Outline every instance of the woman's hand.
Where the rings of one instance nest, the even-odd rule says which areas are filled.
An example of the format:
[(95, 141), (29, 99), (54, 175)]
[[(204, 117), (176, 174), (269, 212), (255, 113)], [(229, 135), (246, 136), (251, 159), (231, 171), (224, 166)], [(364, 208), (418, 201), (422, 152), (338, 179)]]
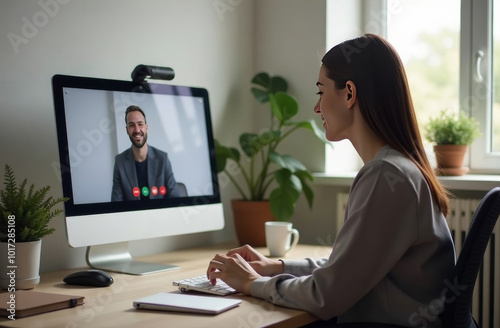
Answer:
[(252, 247), (245, 245), (245, 246), (231, 250), (226, 254), (217, 254), (210, 262), (207, 272), (207, 276), (213, 285), (216, 283), (216, 279), (220, 279), (239, 292), (250, 295), (250, 286), (252, 282), (263, 275), (274, 275), (283, 272), (283, 264), (281, 261), (273, 260), (267, 258), (253, 249)]
[(283, 262), (277, 260), (273, 260), (266, 257), (258, 252), (249, 245), (245, 245), (235, 249), (230, 250), (226, 255), (238, 254), (249, 263), (252, 268), (259, 274), (262, 276), (273, 276), (278, 274), (283, 273), (284, 269)]
[(207, 277), (214, 286), (216, 283), (216, 279), (220, 279), (237, 291), (245, 294), (250, 295), (250, 286), (253, 281), (260, 277), (260, 276), (250, 265), (247, 261), (238, 254), (236, 253), (231, 255), (221, 254), (217, 254), (210, 262), (207, 272)]

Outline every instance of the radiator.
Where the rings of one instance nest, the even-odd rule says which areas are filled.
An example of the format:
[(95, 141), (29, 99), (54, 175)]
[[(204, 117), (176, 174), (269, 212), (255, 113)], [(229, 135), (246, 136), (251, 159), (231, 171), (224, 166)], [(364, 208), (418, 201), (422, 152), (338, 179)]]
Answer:
[[(500, 221), (495, 227), (494, 231), (485, 253), (483, 262), (474, 290), (472, 312), (474, 317), (482, 328), (500, 328), (500, 242), (496, 236), (500, 236)], [(481, 200), (475, 199), (454, 198), (450, 200), (450, 208), (447, 220), (455, 245), (457, 259), (460, 252), (474, 212)], [(345, 210), (347, 206), (348, 193), (337, 193), (337, 232), (343, 224)]]

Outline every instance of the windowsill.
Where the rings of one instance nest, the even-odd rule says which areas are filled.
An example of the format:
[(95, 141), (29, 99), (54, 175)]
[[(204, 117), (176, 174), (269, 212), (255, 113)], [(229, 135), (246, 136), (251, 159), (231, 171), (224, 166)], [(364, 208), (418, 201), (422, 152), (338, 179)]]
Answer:
[[(500, 175), (474, 174), (468, 174), (461, 176), (438, 176), (443, 186), (451, 190), (478, 191), (487, 191), (495, 187), (500, 186)], [(326, 185), (350, 187), (357, 173), (358, 172), (351, 172), (330, 174), (315, 172), (317, 173), (313, 173), (314, 179), (314, 184), (319, 185)]]

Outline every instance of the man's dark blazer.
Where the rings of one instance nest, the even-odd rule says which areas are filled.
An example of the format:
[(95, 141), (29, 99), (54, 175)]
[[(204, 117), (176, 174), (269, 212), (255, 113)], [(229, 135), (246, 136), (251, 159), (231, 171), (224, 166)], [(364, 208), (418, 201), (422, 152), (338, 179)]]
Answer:
[[(179, 191), (172, 170), (171, 164), (166, 153), (148, 145), (147, 164), (148, 186), (150, 190), (149, 199), (158, 199), (172, 197), (179, 197)], [(115, 162), (113, 176), (113, 184), (111, 201), (138, 200), (140, 197), (134, 197), (133, 192), (133, 188), (138, 186), (134, 155), (131, 147), (115, 157)], [(165, 186), (167, 190), (166, 196), (162, 196), (159, 192), (156, 197), (152, 195), (151, 190), (152, 186), (160, 187)]]

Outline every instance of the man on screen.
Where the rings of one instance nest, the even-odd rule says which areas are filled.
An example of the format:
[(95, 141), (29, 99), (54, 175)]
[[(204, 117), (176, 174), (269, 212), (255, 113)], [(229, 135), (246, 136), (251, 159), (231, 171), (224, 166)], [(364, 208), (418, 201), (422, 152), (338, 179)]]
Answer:
[(180, 195), (172, 170), (171, 164), (166, 153), (148, 145), (147, 140), (148, 126), (146, 122), (145, 114), (141, 108), (137, 106), (129, 106), (126, 110), (125, 114), (126, 128), (127, 133), (132, 143), (131, 147), (115, 157), (115, 162), (113, 176), (113, 184), (111, 200), (116, 201), (147, 199), (154, 199), (174, 197), (179, 197)]

